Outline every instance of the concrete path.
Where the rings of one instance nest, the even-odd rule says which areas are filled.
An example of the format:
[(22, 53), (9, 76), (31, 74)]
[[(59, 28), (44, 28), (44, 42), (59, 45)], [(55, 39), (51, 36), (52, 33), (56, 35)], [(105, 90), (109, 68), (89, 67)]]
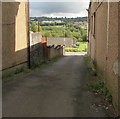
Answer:
[(4, 86), (3, 89), (3, 116), (6, 117), (104, 117), (108, 116), (105, 110), (101, 107), (97, 107), (93, 106), (93, 104), (100, 101), (99, 97), (96, 97), (93, 93), (89, 92), (89, 91), (86, 85), (86, 81), (85, 78), (87, 70), (85, 63), (84, 65), (83, 55), (78, 55), (74, 56), (73, 53), (70, 57), (69, 54), (56, 62), (45, 67), (39, 70), (18, 78), (17, 80), (11, 81)]

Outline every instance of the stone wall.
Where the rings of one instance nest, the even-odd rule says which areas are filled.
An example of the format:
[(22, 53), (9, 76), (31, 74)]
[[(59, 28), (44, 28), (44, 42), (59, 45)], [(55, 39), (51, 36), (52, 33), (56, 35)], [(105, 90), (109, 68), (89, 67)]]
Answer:
[(46, 45), (42, 44), (42, 37), (41, 32), (37, 32), (35, 33), (31, 33), (30, 36), (30, 61), (31, 67), (35, 65), (37, 65), (45, 61), (53, 58), (57, 56), (62, 56), (64, 51), (63, 52), (64, 48), (64, 47), (60, 45), (44, 46)]
[(31, 67), (35, 65), (37, 65), (43, 62), (44, 60), (44, 48), (42, 43), (37, 43), (39, 44), (32, 45), (30, 49), (30, 63)]
[(36, 33), (31, 32), (30, 35), (30, 64), (32, 68), (34, 65), (37, 65), (43, 62), (44, 60), (44, 48), (42, 42), (41, 44), (42, 39), (42, 35), (41, 32), (34, 32)]

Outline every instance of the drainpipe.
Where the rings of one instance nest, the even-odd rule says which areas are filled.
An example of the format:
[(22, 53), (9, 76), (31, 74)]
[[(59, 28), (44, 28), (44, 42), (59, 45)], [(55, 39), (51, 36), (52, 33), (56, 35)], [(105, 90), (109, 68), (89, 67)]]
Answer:
[(64, 47), (65, 45), (65, 23), (64, 25)]
[(28, 34), (28, 68), (31, 68), (30, 57), (30, 31), (29, 18), (29, 13), (30, 15), (29, 9), (30, 7), (29, 0), (26, 2), (28, 2), (27, 5), (27, 13), (28, 11), (27, 16), (28, 30), (27, 28), (28, 32), (27, 30)]
[(109, 28), (110, 16), (110, 12), (109, 14), (110, 10), (110, 1), (108, 0), (108, 5), (107, 18), (107, 35), (106, 48), (106, 59), (105, 72), (105, 83), (107, 79), (107, 74), (106, 76), (107, 72), (107, 64), (108, 56), (108, 52), (109, 42), (108, 44), (109, 40)]
[(120, 63), (119, 65), (120, 61), (120, 57), (119, 53), (120, 51), (119, 47), (120, 43), (120, 12), (119, 14), (120, 8), (120, 1), (118, 1), (118, 77), (117, 75), (118, 79), (118, 119), (120, 116), (120, 99), (119, 101), (120, 97)]

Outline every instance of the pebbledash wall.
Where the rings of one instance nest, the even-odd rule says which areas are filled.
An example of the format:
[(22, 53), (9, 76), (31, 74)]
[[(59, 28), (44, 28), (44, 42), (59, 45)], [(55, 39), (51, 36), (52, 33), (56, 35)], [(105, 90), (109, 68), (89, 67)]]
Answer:
[(103, 77), (103, 81), (105, 82), (113, 97), (113, 103), (115, 108), (119, 115), (120, 113), (120, 82), (119, 77), (120, 77), (118, 68), (120, 62), (118, 52), (118, 45), (120, 39), (119, 40), (120, 35), (119, 34), (120, 26), (119, 21), (120, 23), (120, 2), (109, 2), (111, 3), (106, 2), (102, 1), (104, 2), (93, 2), (91, 1), (89, 6), (88, 13), (89, 28), (88, 32), (89, 40), (89, 48), (88, 53), (95, 62), (96, 62), (98, 70), (100, 71)]
[(28, 61), (29, 53), (28, 55), (29, 43), (29, 31), (28, 27), (29, 19), (29, 7), (28, 2), (2, 2), (2, 70), (5, 71), (6, 71), (11, 68), (15, 67), (24, 66), (28, 66)]

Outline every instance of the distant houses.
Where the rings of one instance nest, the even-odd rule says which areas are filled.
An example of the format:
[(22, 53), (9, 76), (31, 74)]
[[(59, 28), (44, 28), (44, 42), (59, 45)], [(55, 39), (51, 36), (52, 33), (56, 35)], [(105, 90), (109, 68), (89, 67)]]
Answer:
[[(59, 20), (54, 20), (50, 21), (42, 21), (40, 22), (44, 24), (45, 23), (51, 23), (49, 24), (54, 23), (63, 23), (63, 21)], [(35, 19), (30, 19), (31, 22), (38, 23), (38, 21), (33, 20)]]
[(62, 23), (62, 21), (60, 20), (55, 20), (51, 21), (42, 21), (42, 23)]
[(88, 25), (88, 22), (86, 21), (82, 21), (78, 22), (75, 22), (75, 25), (81, 26), (86, 25)]

